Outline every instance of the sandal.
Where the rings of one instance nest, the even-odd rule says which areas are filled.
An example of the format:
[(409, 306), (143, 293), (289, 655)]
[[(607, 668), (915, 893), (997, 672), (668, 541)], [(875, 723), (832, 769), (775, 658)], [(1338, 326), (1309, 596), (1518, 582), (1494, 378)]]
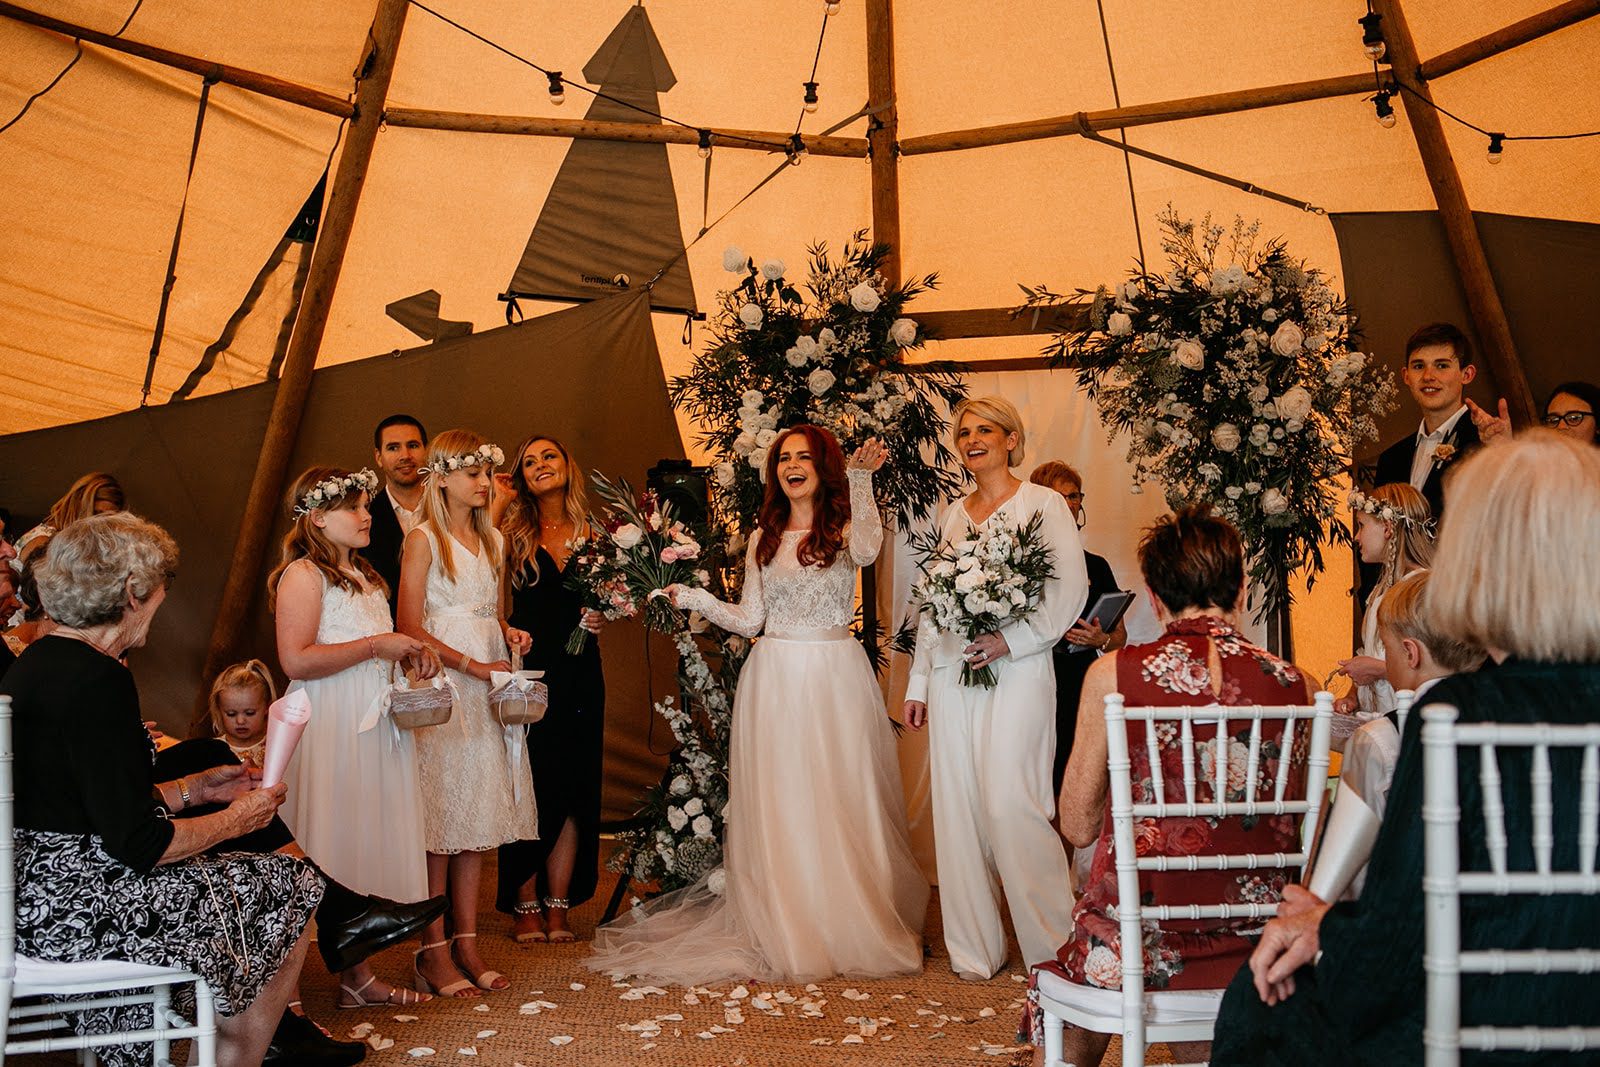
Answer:
[[(542, 909), (537, 901), (519, 902), (513, 906), (514, 920), (513, 940), (518, 944), (533, 943), (542, 943), (548, 940), (547, 934), (542, 924)], [(528, 929), (521, 928), (526, 918), (532, 916), (540, 916), (540, 927)]]
[[(571, 943), (576, 941), (576, 935), (569, 929), (550, 929), (547, 935), (549, 943)], [(565, 912), (570, 911), (570, 902), (567, 898), (546, 897), (543, 902), (546, 909), (552, 912), (558, 910)]]
[[(510, 987), (509, 979), (499, 972), (490, 969), (486, 970), (472, 978), (472, 983), (479, 989), (487, 991), (500, 991)], [(450, 939), (452, 944), (452, 959), (459, 968), (460, 964), (453, 954), (453, 942), (464, 939), (476, 939), (477, 932), (454, 934)]]
[(384, 997), (368, 1000), (362, 995), (378, 978), (374, 975), (360, 986), (354, 988), (341, 984), (339, 989), (354, 1002), (349, 1004), (342, 996), (336, 1003), (336, 1007), (342, 1010), (356, 1009), (375, 1006), (413, 1006), (432, 999), (430, 994), (399, 986), (391, 986), (389, 992)]
[[(419, 992), (430, 993), (438, 996), (462, 999), (479, 995), (472, 982), (464, 978), (436, 988), (420, 971), (420, 956), (427, 950), (440, 947), (446, 947), (448, 952), (448, 940), (425, 944), (421, 949), (414, 951), (414, 971)], [(453, 955), (451, 961), (454, 966)]]

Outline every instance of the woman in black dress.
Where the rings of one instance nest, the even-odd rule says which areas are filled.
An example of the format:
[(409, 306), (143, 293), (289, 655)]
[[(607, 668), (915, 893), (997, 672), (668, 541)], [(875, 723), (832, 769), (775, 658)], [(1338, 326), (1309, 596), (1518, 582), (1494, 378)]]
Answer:
[[(120, 960), (190, 970), (211, 983), (218, 1013), (218, 1059), (223, 1065), (259, 1065), (295, 985), (309, 940), (306, 924), (323, 893), (322, 880), (308, 863), (282, 854), (200, 856), (215, 844), (267, 826), (284, 795), (283, 787), (252, 789), (248, 775), (210, 772), (158, 785), (152, 772), (153, 743), (146, 732), (132, 675), (118, 658), (142, 644), (176, 566), (177, 547), (162, 529), (128, 514), (107, 514), (74, 522), (56, 534), (36, 575), (41, 602), (60, 627), (26, 648), (0, 685), (14, 706), (15, 792), (16, 948), (20, 954), (48, 961)], [(102, 1033), (149, 1026), (149, 1007), (95, 1009), (73, 1016), (80, 1033)], [(100, 1050), (108, 1064), (137, 1063), (136, 1050), (118, 1046)], [(180, 821), (167, 816), (206, 804), (227, 805), (214, 813)]]
[[(519, 942), (572, 942), (567, 911), (593, 897), (597, 883), (605, 692), (600, 653), (594, 636), (605, 622), (599, 613), (582, 609), (579, 593), (565, 587), (565, 573), (574, 544), (588, 533), (588, 512), (581, 474), (559, 440), (536, 434), (519, 446), (511, 474), (499, 476), (497, 499), (506, 501), (499, 525), (505, 537), (511, 588), (510, 625), (528, 631), (533, 640), (523, 668), (543, 671), (550, 698), (544, 719), (528, 727), (527, 744), (538, 810), (539, 840), (503, 845), (499, 851), (497, 908), (515, 915), (514, 938)], [(591, 635), (577, 656), (564, 651), (569, 637), (580, 623)]]
[[(1097, 622), (1086, 623), (1081, 617), (1052, 649), (1056, 680), (1056, 748), (1053, 765), (1053, 789), (1059, 795), (1076, 728), (1079, 699), (1087, 669), (1101, 654), (1121, 648), (1128, 642), (1125, 622), (1120, 620), (1111, 632), (1103, 631)], [(1081, 530), (1085, 523), (1081, 477), (1075, 469), (1062, 461), (1052, 460), (1037, 466), (1029, 480), (1062, 494)], [(1089, 593), (1081, 615), (1085, 616), (1102, 595), (1119, 591), (1120, 587), (1108, 562), (1104, 557), (1084, 551), (1089, 583)]]

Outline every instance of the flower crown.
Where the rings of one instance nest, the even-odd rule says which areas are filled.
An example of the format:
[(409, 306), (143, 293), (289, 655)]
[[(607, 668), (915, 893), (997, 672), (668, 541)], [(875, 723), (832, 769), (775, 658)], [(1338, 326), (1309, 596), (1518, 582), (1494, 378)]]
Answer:
[(1417, 520), (1390, 504), (1385, 503), (1359, 491), (1352, 491), (1347, 498), (1352, 511), (1366, 513), (1386, 522), (1399, 523), (1407, 527), (1420, 526), (1431, 538), (1435, 522), (1431, 517), (1425, 520)]
[(315, 510), (322, 509), (354, 492), (363, 491), (370, 494), (377, 490), (379, 483), (377, 475), (368, 468), (342, 477), (325, 479), (301, 496), (293, 511), (296, 516), (306, 515)]
[(505, 457), (503, 451), (497, 446), (491, 443), (486, 443), (471, 452), (444, 458), (431, 465), (422, 468), (423, 472), (432, 475), (445, 475), (460, 470), (487, 465), (494, 469), (504, 463)]

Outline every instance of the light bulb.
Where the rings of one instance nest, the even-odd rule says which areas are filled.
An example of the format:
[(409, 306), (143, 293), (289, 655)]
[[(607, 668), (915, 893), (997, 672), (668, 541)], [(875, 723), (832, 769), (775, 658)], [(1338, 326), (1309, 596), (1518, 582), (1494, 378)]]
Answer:
[(703, 158), (709, 158), (712, 153), (711, 131), (702, 129), (698, 133), (698, 154)]
[(1382, 61), (1386, 55), (1387, 49), (1381, 24), (1382, 16), (1374, 12), (1370, 12), (1358, 20), (1363, 30), (1363, 50), (1367, 57), (1374, 62)]
[(804, 110), (808, 113), (813, 113), (817, 110), (819, 102), (818, 91), (818, 83), (814, 81), (803, 82), (805, 88), (804, 99)]
[(825, 13), (830, 16), (838, 14), (841, 4), (836, 0), (828, 0), (825, 4)]
[(1393, 128), (1396, 124), (1396, 117), (1390, 99), (1391, 93), (1388, 89), (1378, 93), (1374, 98), (1374, 104), (1377, 121), (1385, 128)]
[(551, 102), (556, 105), (564, 104), (565, 96), (562, 75), (561, 71), (552, 71), (547, 74), (549, 81), (549, 94)]
[(1498, 164), (1502, 161), (1505, 135), (1500, 133), (1491, 134), (1487, 154), (1487, 161), (1491, 164)]
[(1366, 44), (1364, 48), (1365, 53), (1372, 61), (1377, 62), (1383, 60), (1386, 54), (1387, 50), (1386, 42), (1381, 39), (1375, 42)]
[(809, 153), (800, 134), (796, 132), (790, 139), (788, 153), (788, 162), (792, 165), (796, 166), (800, 165)]

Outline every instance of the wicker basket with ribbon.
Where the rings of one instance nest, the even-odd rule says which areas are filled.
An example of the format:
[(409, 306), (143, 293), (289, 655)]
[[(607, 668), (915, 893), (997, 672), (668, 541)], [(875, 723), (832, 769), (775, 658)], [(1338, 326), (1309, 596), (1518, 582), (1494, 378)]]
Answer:
[(397, 662), (390, 662), (390, 713), (396, 725), (404, 729), (415, 729), (443, 724), (451, 718), (454, 701), (454, 694), (448, 683), (442, 668), (428, 681), (414, 682), (403, 674), (396, 680)]
[(491, 671), (489, 699), (491, 710), (497, 722), (503, 726), (521, 726), (539, 722), (545, 715), (548, 705), (548, 686), (541, 680), (543, 671), (521, 669), (521, 655), (513, 652), (512, 672)]

